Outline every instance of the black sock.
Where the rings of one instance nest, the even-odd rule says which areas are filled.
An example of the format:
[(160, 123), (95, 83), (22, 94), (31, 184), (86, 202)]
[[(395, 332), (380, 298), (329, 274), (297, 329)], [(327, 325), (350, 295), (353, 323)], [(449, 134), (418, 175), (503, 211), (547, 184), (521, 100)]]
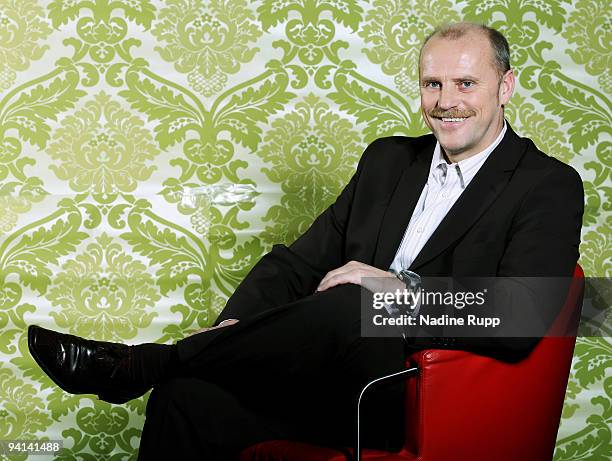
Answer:
[(173, 373), (178, 363), (178, 353), (176, 345), (169, 345), (153, 343), (145, 343), (129, 347), (131, 350), (131, 364), (130, 369), (132, 381), (139, 387), (148, 388), (153, 386), (173, 376)]

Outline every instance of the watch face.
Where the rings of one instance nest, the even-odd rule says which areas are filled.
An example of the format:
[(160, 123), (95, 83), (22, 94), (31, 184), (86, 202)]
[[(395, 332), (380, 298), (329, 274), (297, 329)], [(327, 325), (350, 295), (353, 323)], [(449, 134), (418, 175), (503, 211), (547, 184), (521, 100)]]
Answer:
[(407, 289), (418, 289), (421, 284), (421, 277), (416, 273), (412, 271), (408, 270), (402, 270), (399, 274), (402, 280), (406, 285)]
[[(416, 273), (412, 271), (408, 270), (402, 270), (399, 274), (400, 279), (405, 283), (406, 289), (411, 292), (415, 293), (421, 290), (421, 277)], [(410, 311), (406, 312), (408, 314), (413, 317), (417, 316), (420, 310), (421, 304), (420, 297), (418, 297), (418, 301), (410, 307)]]

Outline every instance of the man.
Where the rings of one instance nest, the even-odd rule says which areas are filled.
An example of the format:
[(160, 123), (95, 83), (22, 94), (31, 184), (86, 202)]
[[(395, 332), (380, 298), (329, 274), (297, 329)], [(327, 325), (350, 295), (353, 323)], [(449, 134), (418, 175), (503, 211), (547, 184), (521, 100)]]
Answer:
[[(479, 25), (460, 23), (439, 28), (424, 44), (419, 58), (422, 114), (434, 134), (416, 138), (393, 137), (377, 140), (367, 148), (352, 179), (334, 204), (315, 220), (310, 229), (289, 247), (278, 245), (262, 258), (236, 290), (213, 327), (173, 345), (146, 344), (135, 346), (90, 341), (30, 326), (28, 347), (39, 365), (64, 390), (74, 393), (93, 393), (110, 402), (123, 402), (152, 390), (138, 459), (172, 456), (178, 459), (230, 459), (247, 446), (262, 440), (281, 438), (333, 445), (347, 445), (352, 443), (354, 408), (359, 389), (371, 379), (403, 369), (406, 348), (433, 347), (458, 348), (515, 360), (528, 354), (536, 342), (494, 338), (363, 338), (360, 333), (360, 286), (366, 279), (383, 277), (393, 281), (396, 273), (408, 269), (424, 276), (571, 276), (578, 257), (583, 195), (580, 178), (574, 170), (540, 152), (530, 140), (519, 138), (504, 120), (504, 106), (511, 97), (515, 83), (506, 40), (498, 31)], [(365, 428), (365, 446), (397, 450), (402, 442), (401, 384), (389, 385), (365, 402), (366, 420), (376, 422)]]

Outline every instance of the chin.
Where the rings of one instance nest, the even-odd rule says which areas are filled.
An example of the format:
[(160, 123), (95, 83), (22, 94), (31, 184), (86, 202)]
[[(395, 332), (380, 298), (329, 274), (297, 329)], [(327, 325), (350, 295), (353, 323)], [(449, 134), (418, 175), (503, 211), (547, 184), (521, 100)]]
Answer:
[(466, 151), (469, 148), (464, 144), (453, 143), (447, 144), (449, 143), (444, 143), (444, 139), (439, 139), (442, 149), (449, 155), (455, 155), (460, 154)]
[(457, 149), (450, 148), (446, 148), (442, 146), (443, 151), (445, 152), (447, 156), (453, 157), (460, 154), (464, 153), (464, 149), (456, 148)]

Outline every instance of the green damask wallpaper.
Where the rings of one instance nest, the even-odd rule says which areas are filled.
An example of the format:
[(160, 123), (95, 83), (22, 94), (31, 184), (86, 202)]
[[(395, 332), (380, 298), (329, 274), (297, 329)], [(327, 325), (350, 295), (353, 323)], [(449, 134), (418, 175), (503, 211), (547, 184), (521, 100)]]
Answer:
[[(26, 327), (30, 322), (102, 340), (171, 342), (214, 321), (234, 287), (274, 242), (291, 242), (333, 200), (351, 174), (364, 147), (375, 138), (393, 134), (416, 135), (426, 131), (418, 111), (417, 56), (420, 41), (439, 22), (466, 19), (486, 22), (508, 35), (519, 84), (507, 114), (516, 131), (531, 138), (543, 150), (574, 166), (583, 175), (587, 203), (580, 260), (588, 276), (612, 276), (610, 178), (612, 165), (611, 116), (612, 19), (608, 0), (373, 0), (0, 0), (0, 354), (0, 439), (63, 439), (65, 448), (56, 460), (134, 460), (143, 420), (144, 398), (120, 407), (58, 390), (37, 368), (27, 352)], [(610, 337), (585, 337), (578, 341), (554, 460), (602, 460), (611, 457), (611, 346)]]

